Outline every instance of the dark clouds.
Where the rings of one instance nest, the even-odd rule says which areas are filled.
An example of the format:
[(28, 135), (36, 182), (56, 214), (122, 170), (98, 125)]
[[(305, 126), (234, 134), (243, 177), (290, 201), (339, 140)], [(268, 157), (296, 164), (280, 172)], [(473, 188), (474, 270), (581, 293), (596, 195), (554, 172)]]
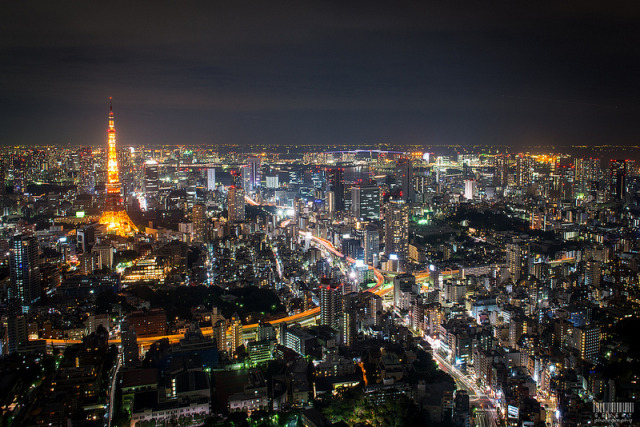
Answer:
[(106, 97), (114, 96), (120, 142), (127, 143), (372, 143), (376, 142), (477, 144), (482, 143), (637, 143), (638, 133), (640, 59), (639, 12), (634, 2), (440, 2), (175, 2), (57, 2), (4, 2), (0, 8), (0, 143), (104, 143)]

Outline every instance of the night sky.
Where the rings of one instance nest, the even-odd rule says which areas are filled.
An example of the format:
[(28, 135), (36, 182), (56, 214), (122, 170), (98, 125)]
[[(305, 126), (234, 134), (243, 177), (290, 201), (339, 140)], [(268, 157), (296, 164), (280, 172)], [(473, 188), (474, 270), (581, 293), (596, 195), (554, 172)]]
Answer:
[(0, 144), (106, 144), (106, 120), (109, 96), (113, 96), (119, 144), (334, 144), (506, 144), (516, 147), (533, 144), (638, 144), (640, 132), (640, 7), (637, 2), (596, 1), (414, 2), (213, 1), (193, 2), (88, 1), (6, 2), (0, 3)]

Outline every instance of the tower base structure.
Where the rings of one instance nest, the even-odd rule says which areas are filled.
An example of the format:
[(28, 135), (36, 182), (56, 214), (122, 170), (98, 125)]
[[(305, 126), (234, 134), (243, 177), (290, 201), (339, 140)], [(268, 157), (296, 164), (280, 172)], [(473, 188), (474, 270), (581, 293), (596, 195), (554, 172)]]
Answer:
[(120, 210), (116, 211), (107, 211), (103, 212), (100, 218), (99, 223), (107, 226), (107, 233), (111, 233), (126, 237), (138, 232), (138, 229), (124, 210)]

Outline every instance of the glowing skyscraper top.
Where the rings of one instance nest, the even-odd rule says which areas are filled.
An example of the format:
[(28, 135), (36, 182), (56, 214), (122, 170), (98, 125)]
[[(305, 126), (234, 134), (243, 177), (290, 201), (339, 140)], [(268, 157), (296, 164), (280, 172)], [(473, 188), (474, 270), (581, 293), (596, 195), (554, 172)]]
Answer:
[(108, 146), (107, 169), (108, 173), (106, 187), (106, 191), (105, 210), (101, 216), (99, 223), (107, 226), (107, 232), (115, 233), (121, 235), (128, 235), (138, 231), (136, 226), (133, 223), (124, 209), (121, 196), (121, 186), (119, 180), (119, 174), (117, 158), (116, 141), (116, 137), (113, 111), (110, 96), (110, 108), (108, 120)]

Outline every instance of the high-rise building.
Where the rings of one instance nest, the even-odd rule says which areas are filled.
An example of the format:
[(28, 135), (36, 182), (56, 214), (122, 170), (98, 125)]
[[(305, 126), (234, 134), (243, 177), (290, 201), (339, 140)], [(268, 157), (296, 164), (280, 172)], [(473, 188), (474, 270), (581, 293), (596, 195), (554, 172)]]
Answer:
[(364, 231), (363, 239), (364, 259), (365, 264), (373, 264), (377, 263), (378, 259), (380, 246), (378, 229), (376, 227), (369, 225)]
[(129, 367), (137, 365), (139, 361), (139, 350), (136, 333), (135, 329), (130, 326), (126, 321), (121, 324), (121, 341), (123, 358), (124, 366)]
[(206, 206), (203, 204), (194, 204), (192, 211), (192, 218), (193, 226), (194, 230), (195, 240), (199, 242), (207, 242), (207, 227)]
[(414, 197), (413, 184), (413, 166), (410, 158), (406, 158), (397, 159), (395, 171), (396, 187), (400, 190), (402, 199), (406, 202), (409, 203), (413, 202)]
[(207, 190), (210, 191), (214, 191), (216, 188), (216, 172), (215, 168), (208, 168), (207, 171)]
[(351, 308), (345, 308), (341, 316), (341, 321), (342, 341), (343, 345), (347, 346), (351, 346), (355, 341), (357, 336), (357, 332), (356, 311)]
[(400, 274), (395, 276), (393, 280), (393, 298), (394, 308), (400, 310), (407, 310), (409, 307), (409, 298), (406, 296), (412, 292), (416, 282), (415, 276), (408, 274)]
[(243, 344), (243, 340), (242, 325), (239, 315), (237, 313), (232, 316), (230, 323), (231, 341), (231, 351), (235, 356), (237, 353), (237, 349)]
[(471, 200), (474, 198), (476, 190), (476, 181), (472, 179), (468, 179), (464, 181), (465, 185), (465, 189), (464, 196), (466, 200)]
[(15, 353), (21, 350), (24, 346), (28, 344), (28, 335), (27, 320), (25, 315), (17, 315), (9, 315), (7, 319), (7, 349), (9, 354)]
[(261, 159), (258, 157), (248, 157), (249, 178), (251, 186), (251, 189), (249, 190), (245, 188), (246, 191), (255, 191), (261, 184)]
[(626, 194), (626, 187), (627, 181), (630, 171), (630, 160), (611, 160), (609, 172), (609, 181), (611, 197), (617, 200), (622, 200)]
[(344, 170), (341, 168), (331, 168), (326, 170), (327, 177), (326, 184), (326, 191), (330, 191), (333, 192), (333, 208), (337, 211), (344, 211)]
[(396, 254), (400, 260), (406, 260), (408, 253), (408, 238), (409, 216), (409, 208), (404, 200), (390, 200), (385, 208), (385, 255)]
[(533, 183), (534, 160), (531, 156), (527, 155), (519, 155), (516, 160), (516, 185), (520, 187), (524, 187), (529, 185)]
[(227, 200), (228, 210), (228, 220), (233, 223), (244, 222), (245, 218), (245, 194), (244, 189), (233, 186), (229, 188)]
[(525, 272), (523, 267), (526, 259), (526, 247), (522, 242), (515, 240), (511, 242), (506, 244), (507, 262), (507, 267), (511, 276), (514, 282), (520, 279), (520, 278)]
[(380, 194), (379, 187), (373, 183), (368, 185), (354, 185), (351, 190), (351, 209), (354, 217), (366, 220), (378, 220), (380, 217)]
[(494, 157), (494, 184), (498, 187), (506, 187), (508, 184), (508, 171), (509, 167), (508, 156), (509, 155), (499, 154)]
[(596, 187), (596, 185), (600, 178), (600, 159), (588, 158), (579, 158), (575, 160), (574, 177), (574, 181), (576, 184), (576, 191), (580, 193), (586, 193)]
[(342, 296), (343, 292), (342, 285), (331, 283), (329, 280), (323, 279), (320, 286), (320, 324), (335, 328), (339, 328), (340, 324), (342, 308)]
[(158, 205), (159, 187), (159, 174), (158, 163), (153, 160), (148, 160), (145, 164), (145, 197), (147, 210), (152, 210), (157, 209)]
[(37, 238), (32, 235), (18, 235), (13, 237), (11, 241), (10, 256), (11, 297), (18, 301), (22, 306), (23, 312), (27, 312), (32, 304), (39, 300), (41, 292), (40, 275), (38, 243)]
[(573, 337), (574, 347), (577, 349), (581, 359), (591, 362), (597, 362), (600, 350), (600, 328), (596, 327), (584, 326), (585, 327), (573, 328)]
[(116, 139), (113, 110), (110, 103), (110, 110), (108, 120), (108, 147), (107, 170), (108, 173), (106, 187), (105, 211), (102, 214), (99, 222), (107, 227), (107, 232), (126, 236), (138, 231), (136, 226), (133, 223), (124, 209), (123, 200), (121, 194), (121, 186), (119, 176), (119, 171), (117, 158)]

